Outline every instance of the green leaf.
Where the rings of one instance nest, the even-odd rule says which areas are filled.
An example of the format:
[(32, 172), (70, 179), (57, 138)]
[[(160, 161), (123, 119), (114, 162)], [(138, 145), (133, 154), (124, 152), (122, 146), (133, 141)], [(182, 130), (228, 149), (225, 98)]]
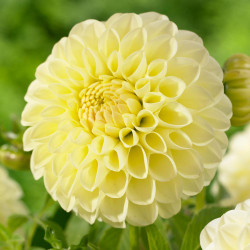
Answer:
[(167, 240), (166, 233), (163, 229), (163, 225), (159, 221), (156, 223), (160, 225), (153, 224), (149, 226), (146, 227), (146, 231), (149, 247), (150, 250), (170, 250), (170, 247)]
[(93, 244), (87, 241), (90, 239), (88, 239), (88, 235), (85, 235), (82, 239), (80, 243), (78, 244), (80, 245), (72, 245), (67, 249), (70, 250), (95, 250), (99, 249), (98, 247)]
[(103, 222), (96, 221), (93, 225), (90, 226), (90, 229), (88, 233), (88, 238), (89, 242), (96, 244), (98, 243), (105, 233), (106, 230), (110, 228), (111, 227), (107, 224)]
[(212, 220), (221, 216), (226, 212), (232, 208), (230, 207), (209, 206), (203, 209), (197, 214), (195, 215), (189, 224), (186, 230), (182, 244), (181, 249), (182, 250), (196, 250), (200, 248), (200, 241), (199, 243), (200, 234), (203, 228)]
[(55, 230), (48, 226), (45, 232), (45, 234), (44, 239), (49, 243), (50, 243), (53, 248), (58, 249), (63, 249), (63, 247), (65, 247), (62, 240), (58, 238), (58, 235)]
[(3, 250), (11, 250), (9, 249), (21, 250), (23, 245), (24, 240), (21, 236), (13, 234), (12, 233), (10, 230), (1, 224), (0, 225), (0, 249)]
[(131, 250), (135, 250), (139, 249), (139, 242), (140, 232), (140, 228), (138, 227), (134, 227), (136, 226), (129, 225), (129, 247), (127, 249), (129, 248)]
[(27, 222), (29, 218), (28, 217), (24, 215), (20, 215), (16, 214), (17, 215), (13, 215), (8, 218), (8, 223), (7, 221), (8, 227), (12, 232), (13, 232)]
[(9, 239), (11, 238), (11, 233), (6, 227), (1, 224), (0, 225), (0, 242), (5, 242)]
[[(46, 220), (42, 220), (42, 221), (47, 227), (45, 233), (45, 238), (44, 238), (47, 242), (51, 243), (51, 242), (47, 240), (53, 240), (53, 242), (56, 242), (62, 246), (60, 247), (67, 247), (67, 244), (64, 233), (62, 229), (59, 225), (52, 221)], [(54, 245), (51, 246), (55, 247)], [(49, 237), (46, 237), (47, 236)]]
[(129, 230), (127, 227), (122, 234), (119, 245), (119, 250), (126, 250), (130, 249), (130, 235)]
[(68, 222), (67, 223), (65, 231), (66, 238), (69, 245), (76, 245), (80, 242), (84, 235), (88, 234), (88, 232), (90, 228), (89, 224), (84, 220), (77, 216), (73, 214), (72, 214)]
[(71, 245), (69, 248), (69, 250), (85, 250), (88, 243), (88, 235), (85, 235), (82, 239), (78, 245)]
[(171, 243), (171, 247), (174, 249), (180, 249), (185, 232), (189, 222), (190, 222), (191, 218), (191, 217), (186, 215), (182, 209), (178, 214), (168, 220), (170, 226), (169, 231), (169, 242)]
[(103, 236), (100, 241), (99, 245), (102, 250), (111, 250), (109, 249), (115, 250), (119, 249), (120, 244), (122, 236), (123, 232), (124, 234), (125, 229), (113, 228), (108, 228), (110, 229), (106, 230)]

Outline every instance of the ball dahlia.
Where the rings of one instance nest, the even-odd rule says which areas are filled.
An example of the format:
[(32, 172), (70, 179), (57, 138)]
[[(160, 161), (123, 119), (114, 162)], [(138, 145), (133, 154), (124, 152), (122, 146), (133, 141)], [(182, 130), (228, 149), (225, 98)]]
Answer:
[(241, 202), (245, 200), (250, 198), (250, 124), (243, 131), (238, 133), (234, 136), (230, 142), (229, 149), (227, 154), (223, 159), (219, 167), (219, 179), (231, 196), (230, 202), (235, 203)]
[(230, 127), (231, 103), (224, 94), (222, 81), (223, 75), (221, 68), (204, 47), (201, 38), (192, 32), (180, 30), (166, 16), (155, 13), (131, 14), (114, 14), (105, 23), (94, 20), (88, 20), (74, 26), (67, 37), (62, 38), (54, 47), (51, 54), (46, 61), (37, 68), (35, 81), (31, 83), (25, 98), (28, 103), (22, 113), (22, 124), (29, 127), (23, 137), (25, 150), (33, 150), (31, 161), (31, 169), (35, 178), (44, 177), (45, 186), (54, 199), (67, 211), (73, 210), (90, 223), (94, 223), (97, 218), (117, 227), (124, 227), (126, 221), (133, 225), (142, 226), (153, 223), (159, 215), (164, 218), (169, 218), (180, 210), (181, 198), (199, 193), (204, 185), (208, 185), (213, 177), (227, 145), (227, 139), (224, 132)]
[(208, 224), (206, 226), (202, 231), (200, 237), (201, 248), (204, 250), (246, 250), (250, 249), (250, 200), (246, 200), (245, 202), (238, 204), (234, 210), (231, 210), (224, 214), (223, 216), (212, 221)]
[(10, 215), (17, 214), (26, 214), (27, 212), (26, 208), (20, 199), (22, 195), (22, 191), (19, 185), (13, 180), (9, 177), (7, 171), (1, 167), (0, 168), (0, 219), (0, 223), (2, 224), (6, 224), (7, 220)]

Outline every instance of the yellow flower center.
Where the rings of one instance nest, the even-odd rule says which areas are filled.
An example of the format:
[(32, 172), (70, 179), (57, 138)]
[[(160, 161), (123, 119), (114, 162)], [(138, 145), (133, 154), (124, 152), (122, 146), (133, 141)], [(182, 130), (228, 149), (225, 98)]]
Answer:
[(124, 120), (122, 114), (129, 113), (137, 113), (142, 108), (137, 106), (141, 104), (140, 103), (138, 97), (133, 93), (133, 89), (130, 89), (130, 85), (126, 82), (122, 80), (118, 79), (108, 80), (98, 81), (85, 88), (81, 91), (79, 95), (81, 102), (79, 110), (79, 115), (80, 121), (84, 128), (92, 132), (93, 134), (98, 135), (105, 133), (111, 129), (112, 131), (110, 135), (118, 136), (119, 130), (125, 126)]

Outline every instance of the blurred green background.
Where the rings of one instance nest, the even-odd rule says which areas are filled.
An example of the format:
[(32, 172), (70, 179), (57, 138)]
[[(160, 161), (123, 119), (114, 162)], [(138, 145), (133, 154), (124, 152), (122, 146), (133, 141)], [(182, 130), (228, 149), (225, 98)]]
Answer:
[(50, 52), (54, 43), (58, 41), (61, 37), (66, 36), (73, 25), (78, 22), (92, 18), (102, 20), (106, 19), (115, 12), (134, 12), (139, 13), (149, 11), (156, 11), (168, 15), (170, 19), (176, 23), (180, 29), (186, 29), (191, 30), (199, 34), (204, 40), (205, 45), (211, 54), (222, 64), (231, 55), (238, 52), (250, 54), (250, 0), (208, 0), (210, 1), (199, 0), (107, 0), (0, 0), (0, 125), (10, 126), (10, 114), (16, 114), (19, 116), (24, 106), (24, 102), (23, 98), (28, 86), (33, 79), (36, 67), (46, 59)]
[[(60, 38), (67, 35), (74, 24), (89, 19), (105, 20), (115, 12), (133, 12), (140, 13), (150, 11), (156, 11), (166, 15), (178, 25), (179, 29), (186, 29), (195, 32), (201, 36), (211, 55), (217, 59), (221, 65), (230, 56), (235, 53), (245, 53), (250, 55), (250, 0), (244, 0), (124, 0), (0, 0), (0, 126), (5, 126), (8, 130), (11, 124), (10, 115), (15, 114), (19, 117), (25, 104), (24, 98), (28, 85), (33, 81), (36, 67), (43, 62), (50, 53), (53, 46)], [(42, 181), (36, 182), (28, 171), (20, 172), (10, 171), (11, 176), (15, 178), (22, 186), (24, 193), (24, 201), (32, 212), (38, 211), (44, 201), (46, 193)], [(58, 221), (65, 221), (66, 213), (61, 210), (61, 215), (58, 216)], [(38, 231), (37, 237), (41, 238)]]

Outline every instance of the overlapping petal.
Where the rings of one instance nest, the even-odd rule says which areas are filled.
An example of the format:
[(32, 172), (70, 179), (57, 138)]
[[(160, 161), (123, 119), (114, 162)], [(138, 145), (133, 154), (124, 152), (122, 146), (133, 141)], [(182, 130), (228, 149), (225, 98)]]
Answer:
[(214, 220), (207, 224), (205, 228), (202, 231), (200, 237), (201, 248), (204, 250), (237, 250), (235, 249), (242, 250), (248, 250), (250, 246), (250, 200), (247, 200), (237, 205), (235, 209), (227, 212), (221, 217)]
[(250, 154), (249, 156), (250, 148), (250, 126), (248, 125), (243, 131), (239, 132), (235, 135), (233, 137), (230, 142), (229, 146), (229, 150), (227, 154), (223, 159), (219, 167), (219, 179), (220, 181), (229, 193), (231, 195), (230, 202), (235, 204), (236, 203), (241, 202), (249, 198), (250, 198)]
[(147, 225), (153, 223), (158, 215), (168, 219), (180, 210), (182, 196), (198, 194), (204, 186), (209, 184), (223, 155), (227, 142), (224, 131), (230, 127), (231, 105), (223, 93), (222, 72), (218, 64), (208, 53), (199, 37), (192, 32), (179, 30), (166, 16), (151, 12), (140, 14), (115, 14), (105, 22), (88, 20), (74, 26), (68, 37), (61, 39), (54, 47), (52, 53), (43, 64), (37, 68), (36, 79), (30, 86), (25, 98), (28, 103), (22, 115), (22, 125), (29, 126), (24, 135), (24, 146), (26, 150), (33, 150), (31, 169), (36, 179), (43, 176), (47, 190), (67, 211), (73, 210), (90, 223), (100, 219), (116, 227), (125, 227), (125, 220), (134, 225)]

